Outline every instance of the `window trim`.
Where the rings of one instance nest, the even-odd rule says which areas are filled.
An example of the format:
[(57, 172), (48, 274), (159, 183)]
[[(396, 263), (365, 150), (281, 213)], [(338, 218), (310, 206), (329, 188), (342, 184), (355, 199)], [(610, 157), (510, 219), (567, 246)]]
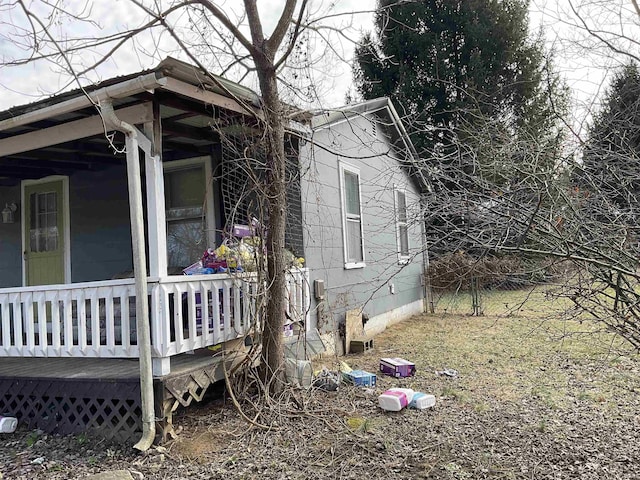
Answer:
[[(203, 246), (203, 250), (209, 247), (214, 247), (216, 244), (216, 223), (214, 203), (214, 195), (213, 193), (214, 187), (213, 183), (208, 183), (212, 176), (211, 156), (201, 156), (187, 159), (168, 161), (163, 162), (163, 183), (164, 181), (164, 175), (170, 172), (200, 165), (204, 165), (204, 173), (206, 201), (205, 207), (206, 235), (207, 246)], [(165, 217), (165, 235), (168, 235), (168, 227), (169, 219)], [(165, 204), (163, 209), (167, 210), (167, 205)], [(167, 262), (169, 253), (167, 247)]]
[[(406, 189), (398, 186), (394, 184), (394, 210), (397, 251), (398, 264), (406, 264), (410, 262), (411, 254), (410, 256), (408, 211), (407, 202), (407, 196)], [(405, 220), (403, 223), (400, 219), (399, 204), (399, 196), (401, 193), (404, 197)], [(401, 229), (403, 225), (406, 230), (406, 236), (407, 254), (402, 254)]]
[[(364, 225), (362, 211), (362, 198), (361, 177), (359, 168), (340, 161), (338, 165), (340, 193), (340, 207), (342, 219), (343, 246), (344, 262), (344, 269), (351, 269), (364, 268), (366, 265), (364, 242)], [(358, 262), (351, 262), (348, 258), (348, 243), (347, 226), (346, 195), (344, 177), (346, 171), (357, 176), (358, 184), (359, 219), (360, 225), (360, 229), (362, 261)]]

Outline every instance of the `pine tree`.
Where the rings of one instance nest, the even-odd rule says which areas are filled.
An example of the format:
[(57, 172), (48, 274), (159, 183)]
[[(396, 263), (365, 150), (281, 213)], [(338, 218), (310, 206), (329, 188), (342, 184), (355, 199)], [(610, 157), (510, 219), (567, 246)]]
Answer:
[(589, 129), (589, 137), (586, 143), (581, 165), (576, 176), (577, 185), (588, 193), (590, 198), (589, 204), (598, 203), (598, 216), (616, 217), (628, 225), (637, 225), (640, 221), (640, 140), (640, 72), (636, 63), (629, 63), (616, 73), (604, 97), (601, 108)]
[(366, 98), (388, 96), (416, 121), (412, 139), (417, 147), (431, 151), (438, 147), (450, 147), (456, 135), (468, 136), (460, 129), (465, 125), (476, 123), (475, 119), (492, 119), (508, 129), (526, 128), (531, 131), (543, 132), (549, 125), (551, 110), (547, 97), (548, 89), (545, 80), (545, 57), (540, 40), (531, 42), (528, 37), (528, 2), (524, 0), (427, 0), (412, 2), (397, 2), (393, 0), (381, 0), (376, 15), (375, 34), (365, 35), (357, 48), (356, 82), (360, 93)]
[[(557, 119), (566, 106), (566, 94), (561, 83), (550, 67), (540, 38), (531, 41), (528, 35), (528, 0), (426, 0), (407, 2), (380, 0), (376, 14), (375, 33), (364, 36), (357, 49), (357, 62), (354, 68), (357, 88), (365, 98), (389, 96), (408, 121), (410, 137), (430, 168), (437, 193), (430, 226), (436, 232), (432, 252), (474, 248), (470, 238), (480, 234), (472, 231), (476, 222), (486, 234), (485, 222), (496, 223), (492, 218), (481, 212), (490, 204), (497, 208), (496, 195), (504, 200), (498, 217), (509, 218), (513, 207), (537, 202), (534, 189), (553, 176), (558, 160), (562, 138)], [(518, 238), (517, 229), (509, 228), (514, 241)], [(444, 237), (450, 239), (446, 246), (439, 243)], [(505, 235), (499, 241), (509, 241)]]

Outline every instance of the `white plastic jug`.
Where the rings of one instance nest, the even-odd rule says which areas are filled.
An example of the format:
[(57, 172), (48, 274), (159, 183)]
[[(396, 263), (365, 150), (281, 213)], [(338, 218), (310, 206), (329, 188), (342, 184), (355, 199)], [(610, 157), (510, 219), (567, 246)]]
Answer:
[(434, 395), (428, 394), (421, 392), (415, 392), (412, 400), (409, 405), (410, 408), (419, 409), (426, 409), (435, 406), (436, 400)]
[(285, 370), (288, 381), (295, 385), (305, 388), (310, 387), (312, 380), (313, 374), (311, 362), (306, 360), (299, 360), (288, 358), (285, 361), (286, 370)]
[(13, 433), (17, 427), (17, 418), (13, 417), (0, 416), (0, 433)]
[(411, 403), (415, 392), (412, 389), (408, 388), (398, 388), (394, 387), (394, 388), (389, 389), (389, 391), (397, 391), (402, 392), (406, 395), (407, 401), (407, 403)]
[(400, 391), (387, 390), (382, 394), (378, 397), (378, 402), (381, 409), (388, 411), (392, 411), (396, 412), (401, 410), (408, 405), (406, 394), (404, 392)]

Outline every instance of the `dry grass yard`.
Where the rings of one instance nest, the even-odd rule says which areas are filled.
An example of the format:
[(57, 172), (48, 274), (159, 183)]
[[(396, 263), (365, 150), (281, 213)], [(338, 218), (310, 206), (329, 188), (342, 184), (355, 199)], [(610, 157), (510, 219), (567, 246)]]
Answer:
[[(129, 470), (136, 479), (207, 479), (211, 478), (310, 479), (635, 479), (640, 478), (640, 368), (637, 356), (628, 353), (616, 339), (590, 325), (548, 319), (543, 297), (531, 299), (511, 316), (472, 317), (453, 313), (420, 316), (393, 327), (375, 338), (375, 350), (345, 358), (352, 367), (376, 372), (379, 357), (401, 357), (416, 362), (418, 374), (410, 380), (379, 376), (375, 394), (346, 385), (337, 392), (295, 392), (297, 402), (273, 403), (270, 418), (271, 431), (251, 428), (238, 415), (230, 403), (220, 399), (182, 413), (176, 421), (182, 430), (178, 439), (144, 455), (134, 454), (128, 446), (106, 445), (84, 437), (53, 438), (24, 431), (0, 437), (0, 470), (6, 478), (81, 478), (90, 473), (121, 469)], [(405, 386), (436, 395), (438, 403), (433, 410), (386, 413), (377, 408), (376, 396), (390, 386)], [(457, 379), (438, 375), (434, 372), (447, 368), (458, 370)]]

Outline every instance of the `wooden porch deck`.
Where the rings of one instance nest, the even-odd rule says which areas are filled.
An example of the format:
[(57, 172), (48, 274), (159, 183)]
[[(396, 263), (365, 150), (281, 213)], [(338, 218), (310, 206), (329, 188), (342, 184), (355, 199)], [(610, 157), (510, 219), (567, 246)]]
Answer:
[[(0, 379), (26, 379), (37, 380), (42, 378), (67, 380), (108, 381), (130, 379), (139, 380), (140, 376), (138, 359), (98, 358), (53, 358), (35, 357), (31, 358), (17, 357), (5, 357), (0, 360)], [(155, 378), (159, 380), (165, 380), (180, 376), (195, 369), (202, 368), (217, 362), (212, 351), (205, 349), (200, 349), (191, 354), (185, 353), (171, 357), (171, 373)]]
[[(96, 358), (9, 358), (0, 359), (0, 413), (16, 416), (21, 424), (56, 434), (74, 434), (87, 431), (112, 439), (129, 442), (142, 432), (140, 396), (140, 380), (139, 363), (138, 359)], [(208, 349), (199, 350), (171, 357), (171, 373), (154, 379), (154, 389), (157, 430), (163, 441), (173, 433), (172, 415), (180, 406), (187, 407), (193, 402), (199, 402), (212, 384), (224, 378), (221, 354), (217, 354)], [(228, 368), (244, 359), (243, 338), (235, 342), (227, 342), (225, 356)]]

